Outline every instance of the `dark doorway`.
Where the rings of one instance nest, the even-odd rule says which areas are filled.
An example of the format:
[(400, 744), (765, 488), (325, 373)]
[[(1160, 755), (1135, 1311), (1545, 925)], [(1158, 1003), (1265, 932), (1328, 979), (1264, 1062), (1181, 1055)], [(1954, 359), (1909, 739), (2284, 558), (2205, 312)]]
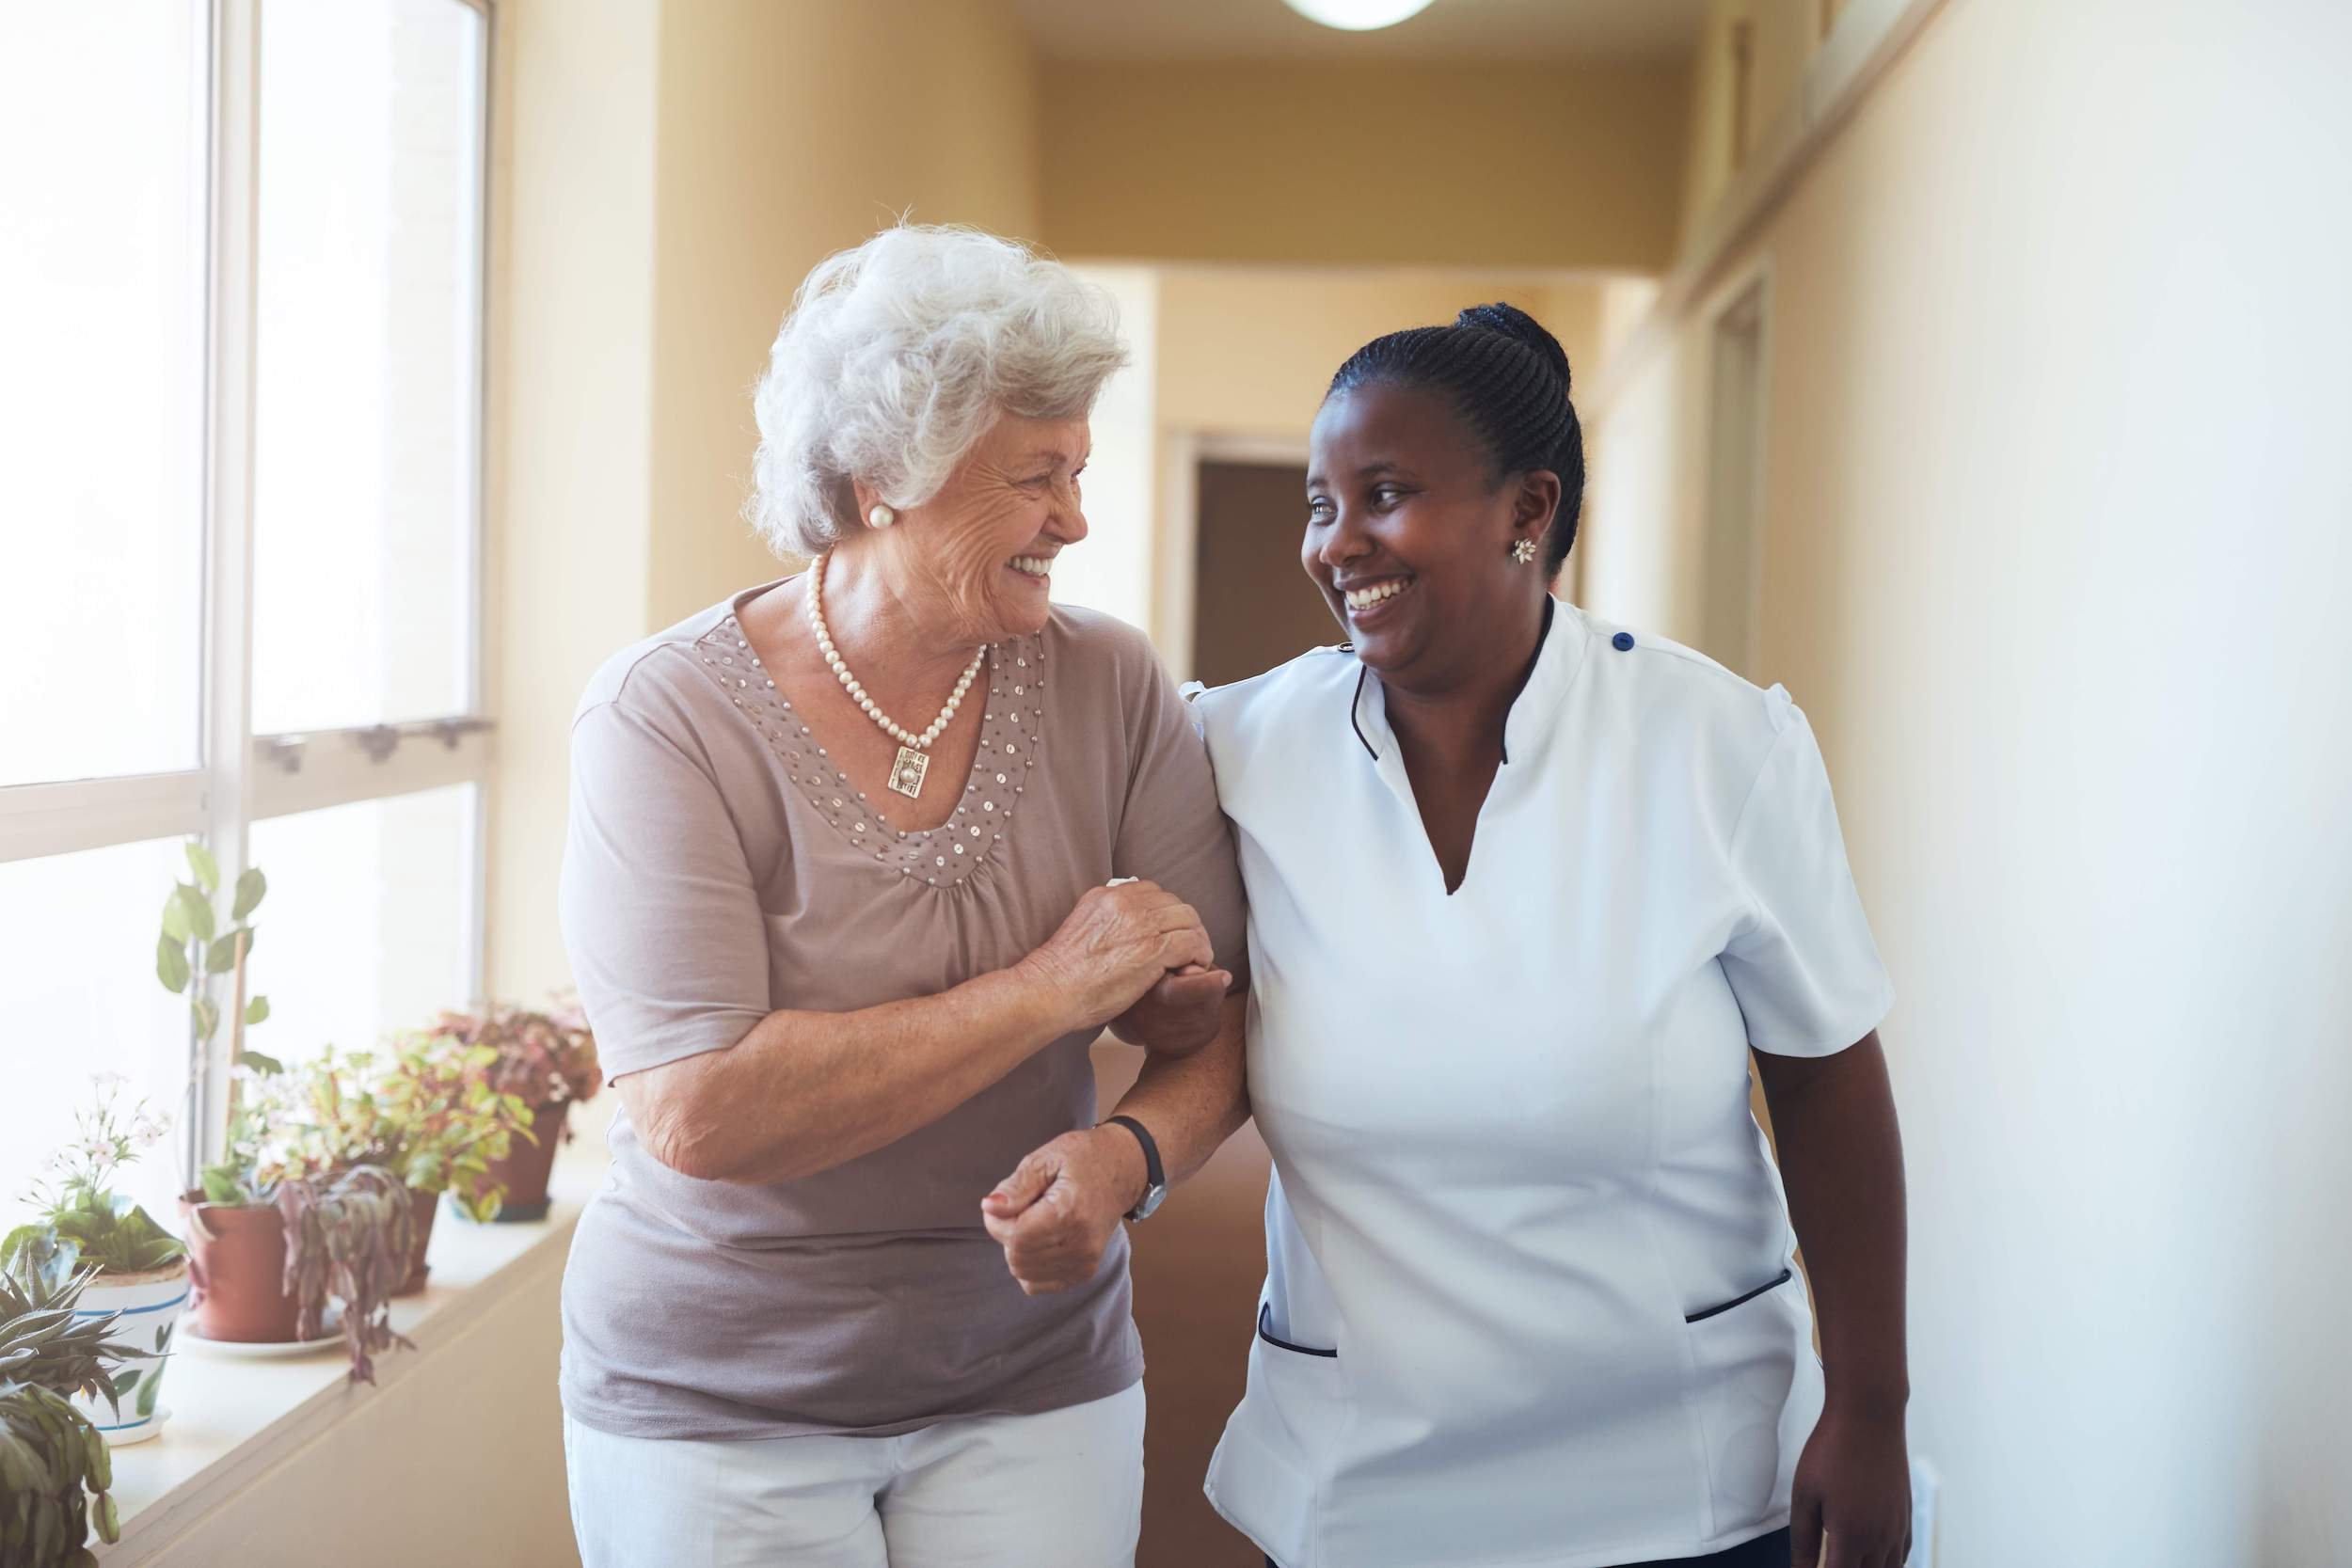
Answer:
[(1299, 565), (1299, 549), (1306, 515), (1304, 469), (1300, 467), (1232, 462), (1203, 462), (1199, 468), (1193, 666), (1198, 678), (1214, 687), (1255, 675), (1314, 647), (1337, 643), (1345, 635)]

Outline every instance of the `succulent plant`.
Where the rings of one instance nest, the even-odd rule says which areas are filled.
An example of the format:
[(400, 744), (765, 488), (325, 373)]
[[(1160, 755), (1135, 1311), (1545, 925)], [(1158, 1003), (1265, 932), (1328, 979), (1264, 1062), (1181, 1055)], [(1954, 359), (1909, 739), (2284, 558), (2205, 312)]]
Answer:
[(109, 1495), (111, 1465), (103, 1436), (69, 1403), (75, 1393), (115, 1400), (109, 1370), (114, 1364), (149, 1354), (106, 1338), (119, 1319), (114, 1312), (77, 1320), (72, 1307), (97, 1270), (75, 1270), (74, 1249), (46, 1239), (20, 1247), (0, 1277), (0, 1560), (13, 1568), (74, 1568), (95, 1561), (86, 1544), (93, 1524), (104, 1543), (119, 1539), (117, 1510)]
[(0, 1380), (33, 1384), (68, 1398), (78, 1394), (113, 1402), (117, 1396), (109, 1369), (123, 1361), (150, 1358), (152, 1354), (109, 1338), (119, 1321), (119, 1313), (77, 1318), (72, 1307), (86, 1286), (98, 1275), (96, 1268), (77, 1269), (71, 1246), (38, 1243), (20, 1247), (0, 1275)]
[(0, 1561), (24, 1568), (78, 1568), (98, 1561), (86, 1545), (93, 1523), (101, 1540), (111, 1544), (119, 1538), (116, 1505), (106, 1490), (112, 1482), (110, 1457), (103, 1437), (62, 1396), (36, 1383), (0, 1381)]

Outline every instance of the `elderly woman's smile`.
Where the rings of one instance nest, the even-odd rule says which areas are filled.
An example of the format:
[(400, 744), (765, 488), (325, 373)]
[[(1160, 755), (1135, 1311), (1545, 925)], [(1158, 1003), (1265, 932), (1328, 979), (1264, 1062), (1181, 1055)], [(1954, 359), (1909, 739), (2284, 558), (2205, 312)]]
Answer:
[[(832, 594), (876, 564), (896, 600), (891, 634), (948, 656), (958, 649), (1038, 632), (1048, 619), (1051, 567), (1058, 552), (1087, 537), (1078, 481), (1091, 446), (1087, 420), (1045, 420), (1005, 414), (988, 429), (937, 495), (921, 505), (898, 509), (895, 526), (849, 534), (836, 544)], [(858, 486), (861, 514), (883, 502)]]

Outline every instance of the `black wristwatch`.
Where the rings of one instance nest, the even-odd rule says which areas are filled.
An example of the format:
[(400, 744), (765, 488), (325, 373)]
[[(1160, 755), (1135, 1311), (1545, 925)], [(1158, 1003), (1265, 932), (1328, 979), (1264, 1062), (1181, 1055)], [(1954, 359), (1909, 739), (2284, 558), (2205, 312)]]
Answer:
[(1119, 1125), (1130, 1131), (1140, 1144), (1145, 1157), (1147, 1172), (1147, 1187), (1139, 1201), (1124, 1217), (1130, 1221), (1139, 1221), (1148, 1217), (1159, 1207), (1167, 1193), (1163, 1164), (1155, 1142), (1146, 1128), (1138, 1121), (1128, 1116), (1113, 1116), (1100, 1125)]

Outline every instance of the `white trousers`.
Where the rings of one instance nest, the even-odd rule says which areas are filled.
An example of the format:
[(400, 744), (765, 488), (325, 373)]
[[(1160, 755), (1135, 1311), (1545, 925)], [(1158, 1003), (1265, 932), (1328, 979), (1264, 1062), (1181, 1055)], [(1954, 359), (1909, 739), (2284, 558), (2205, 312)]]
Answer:
[(964, 1418), (893, 1437), (802, 1436), (733, 1441), (619, 1437), (564, 1419), (571, 1514), (584, 1568), (1132, 1568), (1139, 1531), (1145, 1400), (1140, 1383), (1101, 1401), (1039, 1415)]

